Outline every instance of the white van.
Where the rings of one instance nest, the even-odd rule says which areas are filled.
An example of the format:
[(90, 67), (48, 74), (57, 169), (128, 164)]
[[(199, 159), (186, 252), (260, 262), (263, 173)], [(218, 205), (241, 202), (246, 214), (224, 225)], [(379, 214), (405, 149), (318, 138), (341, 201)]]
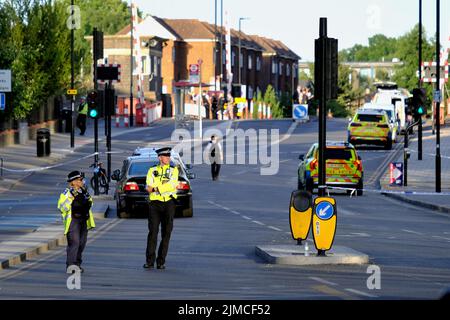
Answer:
[(400, 133), (404, 133), (410, 122), (406, 115), (406, 99), (410, 98), (402, 90), (396, 89), (378, 89), (378, 91), (371, 102), (377, 105), (393, 105), (395, 108), (395, 112), (399, 120)]

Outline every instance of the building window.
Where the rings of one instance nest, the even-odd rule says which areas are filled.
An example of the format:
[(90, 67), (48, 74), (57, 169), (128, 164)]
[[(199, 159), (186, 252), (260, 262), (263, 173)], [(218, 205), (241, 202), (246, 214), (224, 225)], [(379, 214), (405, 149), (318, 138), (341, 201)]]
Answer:
[(290, 76), (292, 66), (288, 65), (286, 65), (286, 74), (289, 78)]
[(298, 67), (295, 63), (294, 65), (294, 78), (297, 78), (298, 72)]
[(272, 61), (272, 72), (273, 74), (277, 74), (278, 72), (278, 63), (277, 63), (274, 61)]
[(234, 51), (232, 51), (231, 64), (233, 68), (235, 65), (235, 57), (236, 55)]
[(174, 46), (172, 49), (172, 62), (175, 63), (176, 61), (176, 49)]
[(248, 69), (251, 70), (252, 68), (252, 57), (250, 54), (248, 57)]
[(256, 70), (259, 71), (261, 70), (261, 60), (259, 56), (257, 56), (256, 59)]
[(243, 54), (241, 51), (240, 56), (240, 68), (243, 68), (243, 64), (244, 60), (243, 62), (244, 58), (243, 60)]
[(222, 62), (222, 64), (226, 64), (226, 57), (227, 59), (226, 55), (226, 51), (227, 50), (223, 49)]
[(279, 64), (279, 74), (282, 75), (283, 75), (283, 69), (284, 65), (281, 61)]

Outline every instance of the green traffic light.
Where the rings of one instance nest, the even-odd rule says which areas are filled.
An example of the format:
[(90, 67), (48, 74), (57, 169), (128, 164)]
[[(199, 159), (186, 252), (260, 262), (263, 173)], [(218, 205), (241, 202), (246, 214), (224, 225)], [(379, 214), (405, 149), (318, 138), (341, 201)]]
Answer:
[(89, 114), (91, 118), (96, 118), (98, 114), (98, 113), (96, 109), (91, 109), (93, 110), (90, 110)]
[(424, 113), (424, 108), (420, 106), (418, 109), (418, 113), (419, 115), (423, 115)]

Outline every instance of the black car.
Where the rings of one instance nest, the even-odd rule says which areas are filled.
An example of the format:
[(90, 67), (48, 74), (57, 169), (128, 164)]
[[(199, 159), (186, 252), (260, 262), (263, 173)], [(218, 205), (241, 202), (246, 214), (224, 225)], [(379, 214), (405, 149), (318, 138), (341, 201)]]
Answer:
[[(117, 209), (117, 216), (120, 218), (127, 218), (133, 216), (139, 216), (148, 217), (149, 211), (148, 203), (149, 199), (149, 194), (146, 188), (146, 178), (149, 168), (158, 164), (160, 160), (154, 155), (146, 155), (144, 156), (133, 156), (126, 159), (123, 164), (122, 170), (115, 170), (112, 175), (112, 180), (117, 180), (115, 196)], [(186, 171), (176, 160), (171, 160), (171, 164), (177, 167), (179, 171), (179, 184), (177, 187), (176, 212), (176, 216), (187, 217), (193, 217), (192, 191), (189, 179), (195, 179), (195, 174)]]

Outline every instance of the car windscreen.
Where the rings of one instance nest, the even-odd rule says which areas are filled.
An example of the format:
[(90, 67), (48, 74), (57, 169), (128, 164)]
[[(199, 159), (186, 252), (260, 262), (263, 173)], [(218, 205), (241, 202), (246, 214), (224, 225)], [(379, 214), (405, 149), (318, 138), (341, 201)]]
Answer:
[(352, 160), (353, 158), (353, 151), (352, 149), (334, 148), (327, 148), (325, 152), (325, 158), (327, 159), (346, 160)]
[[(149, 161), (147, 162), (135, 162), (131, 164), (127, 174), (130, 176), (146, 176), (150, 168), (157, 165), (160, 161)], [(179, 171), (179, 174), (182, 175), (184, 174), (184, 170), (181, 168), (179, 164), (177, 164), (177, 167)]]
[(128, 173), (129, 176), (146, 176), (150, 168), (158, 164), (160, 162), (158, 161), (150, 161), (146, 162), (137, 162), (131, 163)]
[(358, 118), (358, 121), (363, 122), (373, 122), (378, 123), (383, 121), (383, 115), (364, 114), (359, 114), (357, 118)]

